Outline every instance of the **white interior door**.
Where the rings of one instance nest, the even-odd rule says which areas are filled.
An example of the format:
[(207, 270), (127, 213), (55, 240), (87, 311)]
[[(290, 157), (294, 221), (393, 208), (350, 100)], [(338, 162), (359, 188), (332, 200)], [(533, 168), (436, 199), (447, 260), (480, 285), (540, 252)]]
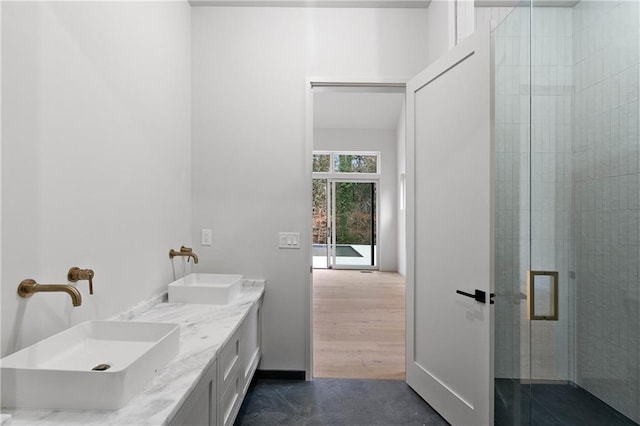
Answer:
[[(409, 82), (407, 86), (407, 214), (407, 383), (452, 425), (485, 425), (493, 423), (493, 373), (492, 310), (489, 299), (492, 288), (493, 255), (491, 177), (491, 81), (490, 34), (488, 29), (481, 29), (472, 35)], [(456, 291), (475, 296), (476, 291), (486, 296), (485, 304)]]

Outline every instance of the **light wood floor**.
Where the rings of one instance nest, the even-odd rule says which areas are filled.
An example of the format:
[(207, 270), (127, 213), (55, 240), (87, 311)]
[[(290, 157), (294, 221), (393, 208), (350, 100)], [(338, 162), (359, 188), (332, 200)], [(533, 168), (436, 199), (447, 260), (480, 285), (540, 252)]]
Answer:
[(313, 340), (313, 373), (315, 378), (338, 378), (405, 379), (405, 278), (399, 274), (386, 272), (360, 273), (360, 271), (326, 270), (316, 269), (313, 275), (314, 333)]

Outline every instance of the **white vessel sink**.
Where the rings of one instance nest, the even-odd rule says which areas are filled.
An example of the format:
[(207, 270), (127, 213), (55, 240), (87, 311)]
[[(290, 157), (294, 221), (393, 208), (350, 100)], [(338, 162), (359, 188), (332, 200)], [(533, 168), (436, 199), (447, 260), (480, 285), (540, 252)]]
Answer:
[(209, 274), (198, 273), (194, 274), (190, 274), (169, 284), (168, 289), (168, 293), (169, 303), (189, 303), (212, 304), (218, 305), (230, 303), (239, 294), (243, 276), (238, 274)]
[(179, 346), (179, 325), (174, 324), (114, 321), (88, 321), (66, 330), (23, 349), (0, 360), (2, 408), (36, 408), (82, 410), (115, 410), (127, 404), (129, 400), (142, 391), (148, 382), (177, 355)]

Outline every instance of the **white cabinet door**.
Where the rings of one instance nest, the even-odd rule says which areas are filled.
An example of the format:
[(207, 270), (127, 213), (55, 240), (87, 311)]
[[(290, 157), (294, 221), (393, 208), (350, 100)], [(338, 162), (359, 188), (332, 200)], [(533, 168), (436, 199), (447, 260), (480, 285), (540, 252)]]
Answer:
[(189, 396), (178, 412), (170, 422), (171, 426), (202, 426), (206, 425), (213, 426), (217, 424), (217, 395), (216, 391), (217, 387), (216, 373), (217, 369), (217, 362), (214, 361), (194, 390)]
[[(487, 425), (493, 423), (492, 309), (489, 301), (492, 288), (492, 260), (493, 254), (491, 185), (491, 81), (490, 34), (487, 28), (478, 31), (449, 52), (409, 82), (407, 88), (407, 156), (408, 196), (407, 236), (408, 242), (407, 289), (407, 383), (452, 425)], [(486, 304), (458, 293), (456, 289), (474, 295), (476, 289), (486, 294)]]
[(240, 354), (242, 374), (243, 388), (242, 394), (245, 395), (249, 387), (255, 371), (259, 362), (261, 355), (261, 304), (259, 300), (250, 310), (243, 322), (240, 345)]

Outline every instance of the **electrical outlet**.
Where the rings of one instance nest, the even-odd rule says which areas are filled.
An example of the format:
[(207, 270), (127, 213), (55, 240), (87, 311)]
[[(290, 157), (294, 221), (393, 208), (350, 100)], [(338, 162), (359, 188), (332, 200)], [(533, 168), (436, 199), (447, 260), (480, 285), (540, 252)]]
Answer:
[(202, 229), (201, 232), (201, 245), (206, 246), (211, 246), (212, 244), (212, 230), (210, 229)]

